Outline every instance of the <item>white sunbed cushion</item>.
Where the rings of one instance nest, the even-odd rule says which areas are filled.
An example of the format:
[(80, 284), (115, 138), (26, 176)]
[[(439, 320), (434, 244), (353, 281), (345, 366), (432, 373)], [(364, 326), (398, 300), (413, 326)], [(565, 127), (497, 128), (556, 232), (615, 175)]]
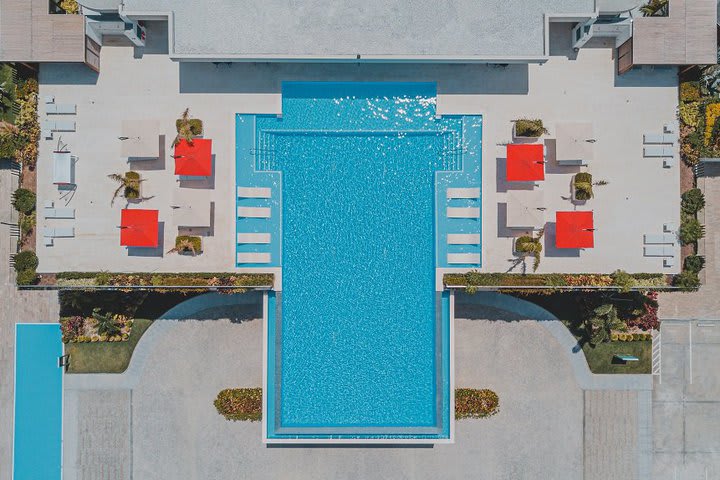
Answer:
[(671, 233), (662, 233), (658, 234), (644, 234), (644, 244), (674, 244), (676, 239), (675, 235)]
[(480, 209), (477, 207), (447, 207), (447, 216), (450, 218), (480, 218)]
[(480, 194), (480, 188), (476, 187), (471, 188), (447, 188), (447, 199), (474, 199), (479, 198)]
[(643, 252), (645, 257), (669, 257), (674, 256), (674, 251), (673, 247), (665, 245), (651, 245), (649, 246), (645, 246)]
[(480, 234), (447, 234), (447, 244), (464, 245), (476, 245), (480, 244)]
[(269, 244), (271, 241), (271, 233), (242, 233), (237, 233), (237, 243), (240, 244), (244, 243), (265, 244)]
[(237, 252), (237, 263), (271, 263), (271, 254), (266, 252)]
[(447, 260), (448, 264), (480, 264), (480, 254), (474, 253), (447, 253)]
[(238, 186), (237, 189), (237, 196), (241, 198), (271, 198), (271, 188), (267, 187), (242, 187)]
[(254, 218), (270, 218), (271, 214), (271, 209), (268, 207), (243, 207), (241, 206), (237, 208), (237, 217)]

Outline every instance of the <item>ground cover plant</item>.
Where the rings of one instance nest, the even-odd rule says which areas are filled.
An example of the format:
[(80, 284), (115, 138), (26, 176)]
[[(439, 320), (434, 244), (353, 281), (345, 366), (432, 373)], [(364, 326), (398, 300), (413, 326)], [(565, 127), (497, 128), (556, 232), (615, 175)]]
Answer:
[(455, 390), (455, 419), (484, 418), (497, 414), (499, 411), (499, 397), (494, 391), (487, 389), (479, 389), (459, 388)]
[(215, 407), (219, 414), (223, 415), (226, 419), (236, 421), (250, 421), (252, 422), (261, 420), (262, 414), (262, 388), (233, 388), (231, 389), (225, 389), (219, 392), (214, 402)]

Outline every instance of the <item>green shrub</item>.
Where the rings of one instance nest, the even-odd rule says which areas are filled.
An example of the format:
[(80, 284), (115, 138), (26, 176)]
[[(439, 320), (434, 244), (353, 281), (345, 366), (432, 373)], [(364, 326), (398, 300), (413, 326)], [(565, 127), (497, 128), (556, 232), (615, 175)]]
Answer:
[(695, 243), (700, 239), (704, 237), (704, 226), (695, 218), (688, 216), (686, 216), (682, 221), (679, 232), (679, 238), (682, 243), (686, 245)]
[(695, 255), (690, 255), (685, 258), (684, 263), (684, 270), (695, 273), (699, 273), (704, 266), (705, 260), (703, 256)]
[(705, 204), (705, 199), (704, 195), (701, 190), (697, 188), (693, 188), (683, 193), (681, 197), (681, 207), (684, 212), (688, 214), (692, 215), (698, 212), (704, 208)]
[(687, 81), (680, 84), (680, 98), (682, 102), (696, 102), (700, 100), (701, 96), (700, 87), (699, 82), (695, 81)]
[(515, 123), (515, 135), (518, 137), (539, 137), (544, 134), (548, 133), (547, 129), (543, 126), (543, 121), (539, 119), (518, 119), (514, 121)]
[(214, 404), (219, 414), (223, 415), (226, 419), (236, 421), (257, 421), (261, 420), (262, 414), (262, 388), (236, 388), (234, 389), (225, 389), (219, 392), (214, 402)]
[(679, 107), (679, 116), (682, 124), (694, 128), (698, 128), (701, 119), (700, 116), (700, 104), (697, 102), (693, 102), (691, 103), (682, 103)]
[(455, 392), (455, 419), (474, 418), (482, 418), (494, 415), (499, 412), (499, 397), (494, 391), (487, 389), (476, 389), (458, 388)]
[(573, 182), (575, 193), (575, 199), (583, 201), (588, 200), (593, 197), (593, 191), (592, 174), (585, 172), (581, 172), (576, 174), (573, 180)]
[[(614, 287), (613, 275), (603, 274), (562, 274), (558, 273), (546, 274), (487, 273), (474, 271), (463, 273), (449, 273), (444, 275), (443, 279), (446, 286), (483, 287), (512, 287), (516, 286), (531, 287), (548, 287), (563, 291), (563, 287)], [(668, 287), (667, 277), (663, 274), (657, 273), (639, 273), (630, 275), (637, 281), (636, 287), (657, 288)]]
[(14, 267), (17, 272), (20, 272), (26, 270), (35, 270), (39, 263), (38, 259), (34, 251), (27, 250), (18, 253), (15, 257), (15, 262)]
[(27, 189), (23, 188), (19, 188), (14, 192), (13, 199), (13, 205), (16, 210), (24, 214), (29, 214), (36, 209), (36, 195), (31, 191)]
[[(203, 124), (202, 120), (198, 119), (188, 119), (188, 121), (191, 133), (195, 136), (199, 136), (203, 134)], [(183, 122), (182, 119), (176, 119), (176, 130), (180, 133), (180, 128)]]
[(698, 273), (688, 271), (684, 271), (677, 275), (673, 279), (673, 285), (687, 291), (691, 291), (696, 290), (700, 287), (700, 281)]
[(37, 81), (33, 78), (29, 78), (20, 84), (17, 89), (17, 98), (26, 98), (33, 94), (37, 94), (39, 91), (39, 86)]
[(179, 254), (191, 253), (194, 255), (201, 253), (202, 249), (202, 244), (201, 237), (197, 236), (192, 236), (180, 235), (176, 237), (175, 247), (167, 253), (181, 253)]
[(35, 269), (27, 269), (23, 270), (17, 272), (17, 276), (16, 281), (17, 285), (31, 285), (36, 283), (38, 278)]
[(617, 270), (612, 274), (613, 284), (614, 285), (619, 287), (621, 292), (628, 292), (637, 285), (637, 281), (633, 276), (622, 270)]
[(36, 225), (36, 212), (31, 212), (33, 213), (23, 215), (20, 221), (20, 225), (21, 231), (23, 236), (27, 236), (32, 232)]

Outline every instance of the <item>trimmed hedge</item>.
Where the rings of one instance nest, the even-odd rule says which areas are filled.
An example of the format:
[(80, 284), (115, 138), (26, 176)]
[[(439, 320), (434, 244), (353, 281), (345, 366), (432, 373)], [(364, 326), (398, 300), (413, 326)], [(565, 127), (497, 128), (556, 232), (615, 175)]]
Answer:
[(547, 129), (545, 128), (541, 119), (515, 119), (515, 135), (518, 137), (539, 137), (544, 134), (548, 133)]
[(234, 421), (259, 421), (262, 417), (262, 388), (235, 388), (233, 389), (225, 389), (219, 392), (213, 403), (219, 414), (223, 415), (226, 419)]
[(499, 410), (499, 397), (494, 391), (487, 389), (476, 389), (458, 388), (455, 392), (455, 419), (476, 418), (485, 418), (496, 414)]
[(611, 275), (603, 274), (525, 274), (503, 273), (484, 273), (476, 271), (472, 271), (462, 274), (444, 274), (444, 282), (445, 286), (465, 286), (471, 294), (478, 287), (551, 287), (561, 291), (563, 287), (601, 287), (627, 289), (628, 277), (634, 281), (633, 288), (660, 288), (669, 286), (667, 278), (664, 274), (641, 273), (637, 274), (627, 274), (621, 275), (619, 271)]
[[(272, 286), (274, 282), (274, 274), (256, 273), (190, 273), (186, 272), (176, 273), (122, 273), (100, 272), (63, 272), (56, 274), (57, 286), (104, 286), (127, 287), (137, 286), (142, 287), (180, 287), (184, 286), (193, 287), (238, 287), (229, 290), (238, 293), (247, 290), (242, 287)], [(183, 289), (172, 289), (177, 292)]]
[(38, 267), (39, 261), (37, 256), (34, 251), (26, 250), (27, 251), (22, 251), (15, 255), (14, 259), (15, 261), (14, 267), (17, 272), (20, 272), (26, 270), (34, 270)]
[(23, 188), (19, 188), (14, 192), (13, 199), (13, 205), (17, 211), (26, 215), (31, 213), (35, 210), (36, 206), (36, 195), (30, 190)]

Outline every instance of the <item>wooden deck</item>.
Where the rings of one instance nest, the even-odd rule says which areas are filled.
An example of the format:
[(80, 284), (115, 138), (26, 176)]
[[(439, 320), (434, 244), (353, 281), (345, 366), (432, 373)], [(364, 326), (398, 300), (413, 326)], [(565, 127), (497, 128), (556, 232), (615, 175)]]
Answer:
[(49, 0), (0, 0), (0, 61), (37, 62), (83, 62), (85, 58), (85, 44), (84, 17), (80, 15), (49, 14)]
[(717, 63), (717, 0), (669, 0), (669, 17), (646, 17), (638, 18), (634, 21), (633, 44), (633, 60), (636, 65), (649, 64), (664, 65), (711, 64)]

